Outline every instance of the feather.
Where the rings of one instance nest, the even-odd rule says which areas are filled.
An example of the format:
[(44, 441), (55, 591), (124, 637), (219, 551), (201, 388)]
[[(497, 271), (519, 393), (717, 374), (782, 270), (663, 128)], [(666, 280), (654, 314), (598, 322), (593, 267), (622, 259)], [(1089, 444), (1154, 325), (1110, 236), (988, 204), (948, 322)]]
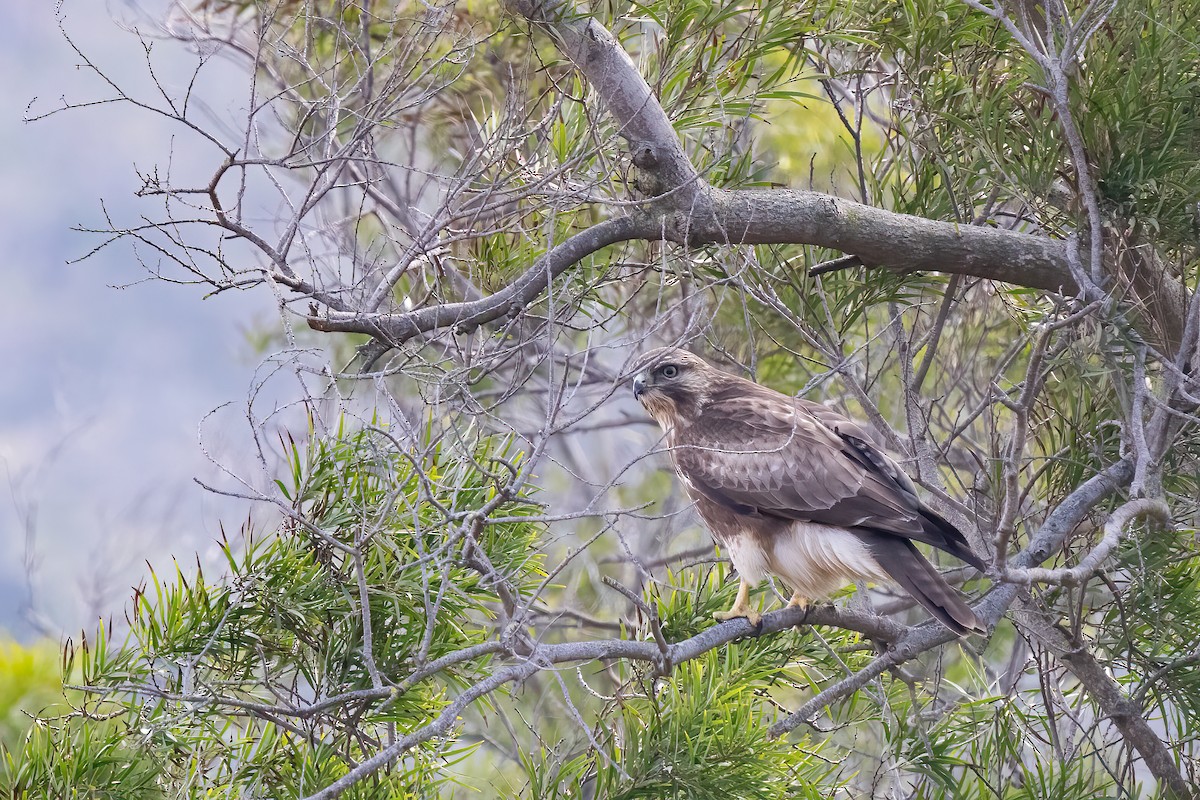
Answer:
[(686, 351), (664, 348), (645, 355), (639, 380), (639, 398), (666, 432), (675, 466), (706, 524), (720, 543), (737, 543), (743, 553), (761, 552), (771, 570), (797, 589), (821, 587), (824, 595), (851, 581), (889, 576), (945, 625), (960, 634), (981, 628), (973, 612), (914, 546), (914, 540), (941, 549), (983, 571), (986, 565), (971, 549), (960, 530), (922, 503), (911, 481), (896, 462), (876, 444), (868, 428), (823, 405), (786, 395), (718, 370)]
[(937, 619), (960, 636), (970, 632), (986, 633), (974, 612), (961, 597), (917, 550), (911, 541), (868, 531), (854, 531), (871, 552), (875, 560), (894, 581)]

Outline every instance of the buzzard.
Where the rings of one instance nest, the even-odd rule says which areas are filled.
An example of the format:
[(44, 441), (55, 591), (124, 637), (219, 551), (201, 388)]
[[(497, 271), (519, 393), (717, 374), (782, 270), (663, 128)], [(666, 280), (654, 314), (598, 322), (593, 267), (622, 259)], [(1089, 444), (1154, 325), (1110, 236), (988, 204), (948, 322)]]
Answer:
[(788, 396), (748, 380), (717, 370), (695, 355), (677, 348), (659, 348), (646, 354), (632, 385), (635, 396), (664, 430), (675, 468), (715, 540), (729, 555), (741, 578), (735, 606), (714, 616), (722, 620), (745, 616), (755, 625), (761, 617), (748, 604), (748, 592), (768, 574), (777, 576), (794, 591), (789, 605), (804, 605), (858, 580), (895, 582), (956, 635), (985, 631), (975, 613), (916, 548), (914, 541), (934, 546), (982, 570), (986, 567), (955, 526), (922, 504), (911, 481), (889, 456), (873, 445), (863, 426), (820, 404)]

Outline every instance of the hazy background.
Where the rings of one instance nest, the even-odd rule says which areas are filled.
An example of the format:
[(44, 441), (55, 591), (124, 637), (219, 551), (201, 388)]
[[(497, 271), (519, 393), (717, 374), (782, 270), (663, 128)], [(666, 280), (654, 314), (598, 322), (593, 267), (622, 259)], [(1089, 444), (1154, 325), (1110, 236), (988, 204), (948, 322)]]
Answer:
[[(70, 227), (103, 227), (102, 201), (114, 220), (130, 224), (147, 208), (132, 196), (140, 183), (134, 170), (171, 161), (174, 174), (211, 174), (215, 154), (166, 119), (119, 104), (69, 111), (32, 124), (22, 119), (63, 104), (111, 98), (113, 91), (85, 67), (60, 33), (54, 3), (0, 0), (4, 23), (0, 28), (0, 188), (0, 365), (0, 633), (26, 640), (42, 635), (58, 637), (93, 625), (98, 616), (121, 615), (131, 587), (147, 573), (146, 561), (169, 569), (171, 555), (192, 566), (197, 551), (211, 555), (220, 519), (235, 530), (248, 513), (246, 503), (205, 493), (192, 479), (217, 473), (200, 449), (196, 428), (207, 413), (224, 403), (234, 404), (206, 424), (204, 441), (211, 454), (234, 465), (249, 458), (250, 440), (240, 411), (259, 359), (247, 342), (246, 331), (276, 318), (268, 293), (227, 293), (205, 300), (203, 289), (151, 281), (130, 247), (119, 243), (79, 264), (68, 264), (102, 242), (101, 236), (70, 231)], [(66, 0), (60, 12), (69, 36), (113, 79), (138, 90), (150, 90), (142, 45), (127, 28), (162, 14), (163, 2)], [(243, 106), (248, 76), (234, 64), (209, 64), (202, 99), (211, 117), (220, 118)], [(178, 44), (163, 40), (154, 47), (154, 64), (171, 87), (185, 81), (197, 59)]]

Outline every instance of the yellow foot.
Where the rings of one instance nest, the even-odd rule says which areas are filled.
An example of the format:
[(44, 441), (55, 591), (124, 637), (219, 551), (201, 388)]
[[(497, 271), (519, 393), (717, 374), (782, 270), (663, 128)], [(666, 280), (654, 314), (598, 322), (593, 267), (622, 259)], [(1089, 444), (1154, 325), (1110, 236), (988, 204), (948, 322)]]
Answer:
[(751, 609), (749, 605), (749, 594), (751, 586), (744, 579), (740, 581), (738, 593), (733, 606), (729, 611), (721, 612), (715, 612), (713, 616), (718, 620), (723, 621), (739, 618), (746, 618), (754, 627), (759, 627), (761, 623), (761, 614)]
[(795, 591), (787, 604), (786, 608), (799, 607), (804, 610), (808, 607), (809, 599), (801, 595)]
[(722, 621), (739, 618), (745, 618), (753, 625), (757, 627), (761, 622), (761, 614), (753, 610), (747, 605), (743, 603), (737, 603), (730, 610), (722, 612), (715, 612), (713, 615), (715, 619)]

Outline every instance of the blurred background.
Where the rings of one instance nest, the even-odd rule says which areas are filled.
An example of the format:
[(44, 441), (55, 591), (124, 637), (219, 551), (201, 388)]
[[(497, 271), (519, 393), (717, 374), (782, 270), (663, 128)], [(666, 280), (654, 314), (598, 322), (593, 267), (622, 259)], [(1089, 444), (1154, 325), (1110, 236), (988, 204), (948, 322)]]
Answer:
[[(113, 92), (72, 48), (63, 32), (115, 80), (136, 88), (147, 88), (145, 55), (133, 30), (150, 31), (167, 4), (153, 0), (102, 3), (66, 1), (57, 10), (54, 3), (5, 3), (0, 31), (0, 136), (1, 281), (0, 352), (5, 371), (0, 397), (0, 637), (56, 639), (118, 613), (151, 562), (161, 567), (177, 556), (186, 570), (194, 569), (195, 553), (215, 558), (220, 521), (235, 525), (248, 514), (247, 502), (208, 493), (193, 481), (219, 472), (212, 460), (235, 466), (248, 456), (244, 406), (260, 357), (251, 343), (254, 330), (277, 319), (269, 294), (229, 292), (203, 300), (204, 288), (147, 280), (154, 254), (134, 252), (125, 244), (103, 249), (84, 262), (72, 263), (106, 241), (103, 236), (72, 229), (103, 227), (106, 214), (123, 221), (136, 218), (137, 169), (170, 163), (172, 170), (185, 175), (200, 150), (180, 136), (179, 125), (152, 113), (135, 114), (126, 106), (93, 107), (27, 122), (67, 104), (105, 100)], [(245, 102), (248, 74), (231, 64), (212, 63), (200, 100), (215, 119)], [(161, 40), (152, 55), (164, 85), (184, 86), (196, 59), (177, 43)], [(204, 453), (197, 424), (225, 403), (235, 403), (204, 421)]]

